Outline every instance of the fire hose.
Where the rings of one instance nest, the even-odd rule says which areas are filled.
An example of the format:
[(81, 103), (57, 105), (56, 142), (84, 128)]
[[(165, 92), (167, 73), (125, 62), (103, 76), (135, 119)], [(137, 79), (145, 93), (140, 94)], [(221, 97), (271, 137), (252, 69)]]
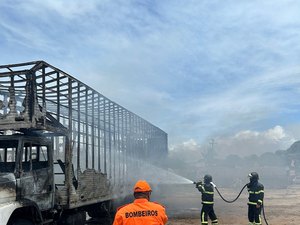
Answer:
[[(222, 195), (215, 184), (212, 182), (210, 182), (216, 190), (219, 195), (223, 201), (225, 201), (227, 203), (232, 203), (236, 201), (240, 196), (243, 191), (247, 186), (249, 184), (245, 184), (237, 196), (234, 200), (226, 200)], [(265, 221), (266, 225), (270, 225), (268, 223), (265, 215), (264, 204), (262, 204), (262, 209), (264, 221)], [(197, 184), (195, 181), (194, 184)]]
[(218, 193), (221, 198), (226, 202), (228, 203), (232, 203), (236, 201), (240, 196), (243, 191), (247, 186), (247, 184), (245, 185), (244, 186), (241, 190), (237, 196), (234, 200), (226, 200), (221, 194), (216, 186), (212, 181), (211, 183), (214, 187)]

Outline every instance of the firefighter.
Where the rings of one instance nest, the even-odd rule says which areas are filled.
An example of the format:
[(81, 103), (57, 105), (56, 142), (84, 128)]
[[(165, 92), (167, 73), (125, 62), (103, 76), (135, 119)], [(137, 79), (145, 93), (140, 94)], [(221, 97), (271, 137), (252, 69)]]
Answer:
[(256, 225), (262, 224), (261, 219), (261, 212), (263, 203), (264, 195), (264, 186), (260, 183), (258, 182), (259, 178), (259, 177), (258, 173), (254, 172), (253, 172), (248, 175), (250, 179), (250, 183), (247, 184), (247, 188), (249, 193), (248, 211), (248, 215), (249, 225), (255, 224)]
[(196, 183), (196, 187), (202, 194), (202, 202), (201, 217), (201, 221), (202, 225), (207, 225), (208, 223), (208, 217), (210, 218), (213, 225), (217, 225), (218, 224), (218, 220), (213, 208), (214, 200), (214, 185), (212, 182), (212, 176), (207, 174), (207, 175), (204, 176), (204, 185), (201, 181)]
[(152, 191), (150, 185), (144, 180), (139, 180), (135, 185), (133, 190), (135, 199), (134, 202), (120, 207), (117, 211), (113, 224), (114, 225), (163, 225), (167, 223), (168, 219), (165, 211), (165, 207), (155, 202), (150, 202), (150, 196)]

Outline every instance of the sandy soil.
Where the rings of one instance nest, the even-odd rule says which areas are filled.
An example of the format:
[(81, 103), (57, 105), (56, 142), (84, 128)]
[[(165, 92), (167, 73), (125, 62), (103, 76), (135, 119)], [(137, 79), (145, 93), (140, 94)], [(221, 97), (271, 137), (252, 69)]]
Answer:
[[(169, 219), (168, 225), (173, 225), (200, 224), (200, 211), (201, 207), (200, 194), (192, 185), (176, 185), (176, 187), (170, 188), (163, 188), (153, 197), (158, 201), (165, 205), (168, 213)], [(285, 189), (269, 189), (265, 188), (265, 207), (264, 205), (266, 219), (269, 225), (300, 225), (300, 185), (294, 185), (296, 186), (291, 186)], [(236, 202), (230, 204), (223, 201), (217, 193), (215, 193), (215, 211), (219, 220), (219, 224), (228, 225), (237, 225), (248, 224), (247, 217), (247, 200), (248, 194), (246, 188)], [(240, 189), (225, 189), (219, 188), (219, 190), (225, 199), (230, 200), (234, 199), (239, 193)], [(262, 224), (266, 224), (264, 220)]]

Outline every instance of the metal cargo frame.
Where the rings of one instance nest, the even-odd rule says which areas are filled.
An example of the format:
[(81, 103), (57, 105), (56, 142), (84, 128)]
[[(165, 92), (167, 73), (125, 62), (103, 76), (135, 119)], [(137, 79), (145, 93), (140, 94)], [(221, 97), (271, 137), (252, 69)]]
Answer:
[[(113, 185), (124, 185), (127, 179), (129, 167), (136, 167), (136, 163), (128, 163), (138, 159), (153, 162), (166, 156), (168, 151), (167, 134), (162, 130), (116, 103), (110, 100), (95, 90), (59, 69), (43, 61), (35, 61), (23, 63), (0, 66), (0, 131), (11, 130), (25, 132), (29, 130), (35, 132), (41, 132), (52, 136), (54, 144), (54, 153), (55, 159), (63, 159), (67, 165), (73, 164), (76, 171), (83, 171), (87, 169), (93, 169), (105, 174)], [(67, 136), (71, 142), (63, 145)], [(72, 178), (66, 176), (66, 181), (70, 184)]]

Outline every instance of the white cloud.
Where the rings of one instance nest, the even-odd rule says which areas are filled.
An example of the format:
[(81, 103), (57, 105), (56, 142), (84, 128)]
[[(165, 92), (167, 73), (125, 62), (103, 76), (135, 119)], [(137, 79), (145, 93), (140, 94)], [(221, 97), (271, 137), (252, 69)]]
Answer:
[[(62, 0), (58, 0), (54, 1), (48, 0), (41, 1), (35, 0), (28, 0), (26, 1), (7, 1), (6, 6), (11, 7), (11, 9), (18, 9), (23, 10), (24, 13), (39, 15), (41, 20), (44, 20), (43, 16), (47, 15), (50, 12), (56, 13), (58, 17), (59, 16), (64, 17), (68, 19), (73, 19), (79, 16), (88, 14), (92, 12), (96, 11), (98, 5), (100, 5), (98, 1), (94, 0), (90, 0), (85, 2), (78, 0), (66, 1)], [(101, 0), (101, 4), (105, 4), (109, 1)]]
[(287, 136), (284, 131), (282, 127), (280, 126), (276, 126), (272, 129), (270, 129), (263, 135), (266, 137), (267, 137), (272, 140), (273, 139), (274, 141), (278, 141), (282, 140), (287, 137)]
[(270, 129), (263, 131), (259, 131), (247, 130), (241, 131), (232, 136), (220, 137), (216, 138), (217, 145), (216, 150), (219, 155), (223, 157), (230, 154), (236, 154), (241, 156), (245, 156), (253, 154), (260, 155), (266, 152), (274, 152), (278, 150), (286, 150), (290, 145), (296, 141), (294, 137), (287, 131), (281, 126), (278, 125)]
[(178, 145), (171, 145), (170, 148), (171, 151), (183, 151), (181, 150), (188, 151), (193, 151), (197, 150), (200, 146), (197, 142), (197, 141), (193, 139), (189, 139)]

